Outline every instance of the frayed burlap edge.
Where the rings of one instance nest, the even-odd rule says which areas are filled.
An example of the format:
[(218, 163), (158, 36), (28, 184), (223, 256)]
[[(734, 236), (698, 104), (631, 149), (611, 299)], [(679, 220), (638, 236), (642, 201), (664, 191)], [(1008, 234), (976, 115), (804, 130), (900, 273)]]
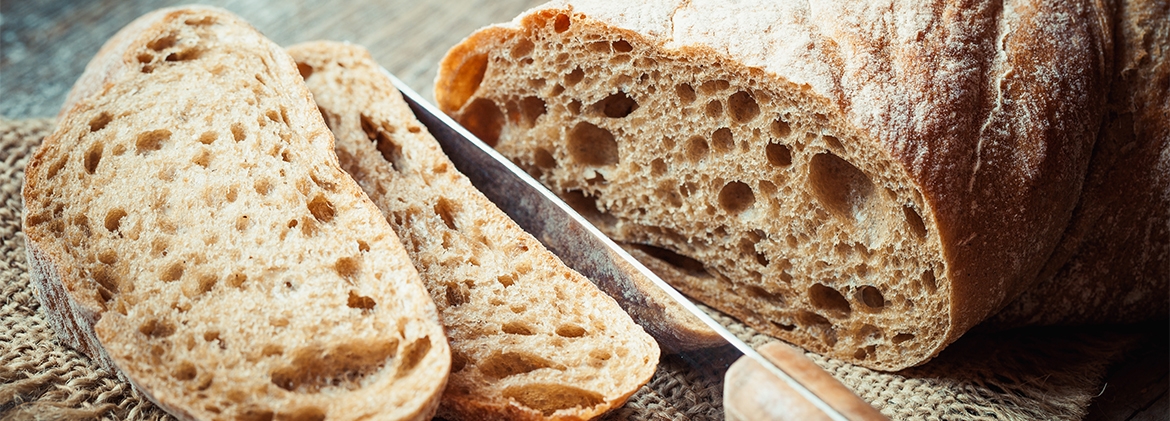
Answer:
[[(1140, 336), (1099, 330), (1051, 329), (1023, 329), (993, 334), (969, 334), (926, 365), (895, 373), (878, 372), (811, 354), (807, 355), (891, 419), (920, 420), (962, 419), (981, 420), (1029, 419), (1074, 420), (1082, 418), (1109, 364), (1117, 360), (1138, 341)], [(24, 169), (40, 141), (49, 133), (52, 123), (49, 119), (13, 120), (0, 118), (0, 234), (3, 256), (0, 262), (0, 389), (0, 420), (174, 419), (150, 403), (144, 396), (76, 351), (59, 344), (42, 314), (29, 282), (20, 225), (21, 204), (20, 189)], [(698, 420), (722, 418), (722, 383), (712, 376), (699, 374), (681, 357), (668, 355), (662, 359), (658, 372), (627, 404), (604, 417), (613, 420)], [(720, 313), (707, 310), (740, 338), (756, 347), (773, 340)]]

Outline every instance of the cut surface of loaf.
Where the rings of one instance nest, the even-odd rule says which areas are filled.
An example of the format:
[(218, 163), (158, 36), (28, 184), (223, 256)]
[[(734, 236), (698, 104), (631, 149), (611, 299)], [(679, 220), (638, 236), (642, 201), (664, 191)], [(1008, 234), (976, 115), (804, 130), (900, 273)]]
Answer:
[(119, 33), (91, 63), (81, 81), (101, 81), (77, 87), (55, 130), (29, 164), (24, 187), (24, 225), (33, 281), (49, 320), (63, 340), (121, 374), (160, 406), (180, 419), (314, 420), (372, 419), (429, 419), (435, 411), (450, 365), (449, 348), (433, 303), (397, 237), (359, 187), (342, 171), (332, 150), (333, 141), (289, 55), (245, 22), (220, 8), (194, 7), (160, 10), (144, 16)]
[(336, 150), (343, 166), (377, 204), (403, 241), (438, 307), (451, 342), (453, 360), (450, 381), (438, 413), (445, 419), (590, 419), (620, 405), (652, 377), (660, 355), (658, 345), (609, 297), (581, 275), (572, 270), (500, 211), (459, 173), (365, 49), (351, 44), (320, 42), (294, 46), (289, 49), (336, 138)]
[(512, 23), (484, 28), (450, 50), (442, 62), (435, 89), (439, 107), (565, 198), (609, 235), (688, 271), (692, 262), (711, 275), (678, 277), (680, 290), (763, 331), (809, 349), (872, 368), (894, 370), (924, 362), (1032, 283), (1070, 218), (1092, 147), (1103, 89), (1107, 15), (1083, 2), (978, 2), (963, 7), (912, 2), (897, 5), (751, 2), (741, 3), (656, 1), (633, 3), (601, 0), (549, 3), (520, 15)]

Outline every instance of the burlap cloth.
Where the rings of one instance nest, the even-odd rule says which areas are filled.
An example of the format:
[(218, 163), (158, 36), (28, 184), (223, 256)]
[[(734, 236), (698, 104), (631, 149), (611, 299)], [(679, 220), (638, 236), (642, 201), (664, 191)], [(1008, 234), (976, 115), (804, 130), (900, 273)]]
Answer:
[[(1049, 328), (966, 335), (929, 364), (896, 373), (882, 373), (809, 354), (812, 359), (891, 419), (926, 420), (1081, 419), (1092, 397), (1101, 392), (1101, 381), (1109, 364), (1116, 361), (1139, 340), (1140, 334), (1110, 332), (1100, 329), (1053, 329)], [(0, 118), (0, 235), (2, 239), (0, 275), (0, 421), (19, 419), (172, 419), (135, 390), (76, 351), (60, 344), (41, 313), (28, 277), (20, 223), (22, 207), (20, 193), (24, 167), (51, 126), (50, 119), (12, 120)], [(678, 356), (664, 356), (657, 375), (622, 408), (607, 415), (606, 419), (722, 419), (722, 385), (690, 369)], [(717, 313), (733, 332), (755, 347), (771, 339)]]

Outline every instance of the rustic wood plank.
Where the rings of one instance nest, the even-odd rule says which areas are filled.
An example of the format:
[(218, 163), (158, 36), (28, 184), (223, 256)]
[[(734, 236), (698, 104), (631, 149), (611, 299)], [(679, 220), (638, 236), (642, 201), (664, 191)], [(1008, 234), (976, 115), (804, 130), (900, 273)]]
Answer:
[[(366, 46), (376, 60), (426, 97), (432, 98), (432, 85), (439, 61), (447, 49), (478, 28), (489, 24), (508, 21), (521, 12), (543, 2), (539, 0), (472, 0), (468, 1), (434, 0), (421, 2), (404, 0), (263, 0), (259, 1), (213, 0), (206, 3), (226, 8), (238, 14), (281, 45), (320, 39), (348, 41)], [(130, 21), (156, 8), (189, 3), (185, 0), (100, 0), (79, 2), (72, 0), (0, 1), (0, 14), (3, 18), (0, 34), (0, 113), (12, 119), (55, 115), (66, 94), (89, 60), (105, 40)]]

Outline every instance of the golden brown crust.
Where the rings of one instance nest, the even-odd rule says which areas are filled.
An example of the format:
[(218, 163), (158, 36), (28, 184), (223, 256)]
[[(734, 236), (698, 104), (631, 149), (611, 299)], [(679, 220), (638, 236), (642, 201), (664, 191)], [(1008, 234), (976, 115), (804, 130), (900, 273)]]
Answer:
[[(917, 2), (913, 4), (835, 4), (824, 2), (737, 5), (701, 2), (643, 2), (584, 1), (550, 3), (521, 15), (509, 25), (492, 27), (471, 36), (443, 60), (436, 84), (436, 97), (445, 112), (460, 113), (472, 92), (445, 93), (487, 52), (531, 31), (550, 19), (561, 19), (655, 49), (656, 53), (694, 63), (707, 63), (777, 90), (802, 89), (805, 101), (826, 107), (828, 122), (844, 136), (857, 135), (857, 147), (877, 161), (889, 160), (899, 165), (885, 170), (922, 195), (921, 213), (945, 269), (937, 275), (949, 320), (923, 353), (900, 361), (870, 361), (861, 363), (889, 370), (921, 363), (1031, 285), (1061, 236), (1074, 207), (1084, 177), (1100, 118), (1111, 49), (1109, 14), (1091, 2), (972, 1), (965, 4)], [(731, 304), (737, 297), (721, 296), (722, 309), (743, 318), (751, 312)], [(802, 345), (825, 352), (824, 346), (802, 341)], [(766, 326), (766, 320), (754, 320), (756, 326)]]

